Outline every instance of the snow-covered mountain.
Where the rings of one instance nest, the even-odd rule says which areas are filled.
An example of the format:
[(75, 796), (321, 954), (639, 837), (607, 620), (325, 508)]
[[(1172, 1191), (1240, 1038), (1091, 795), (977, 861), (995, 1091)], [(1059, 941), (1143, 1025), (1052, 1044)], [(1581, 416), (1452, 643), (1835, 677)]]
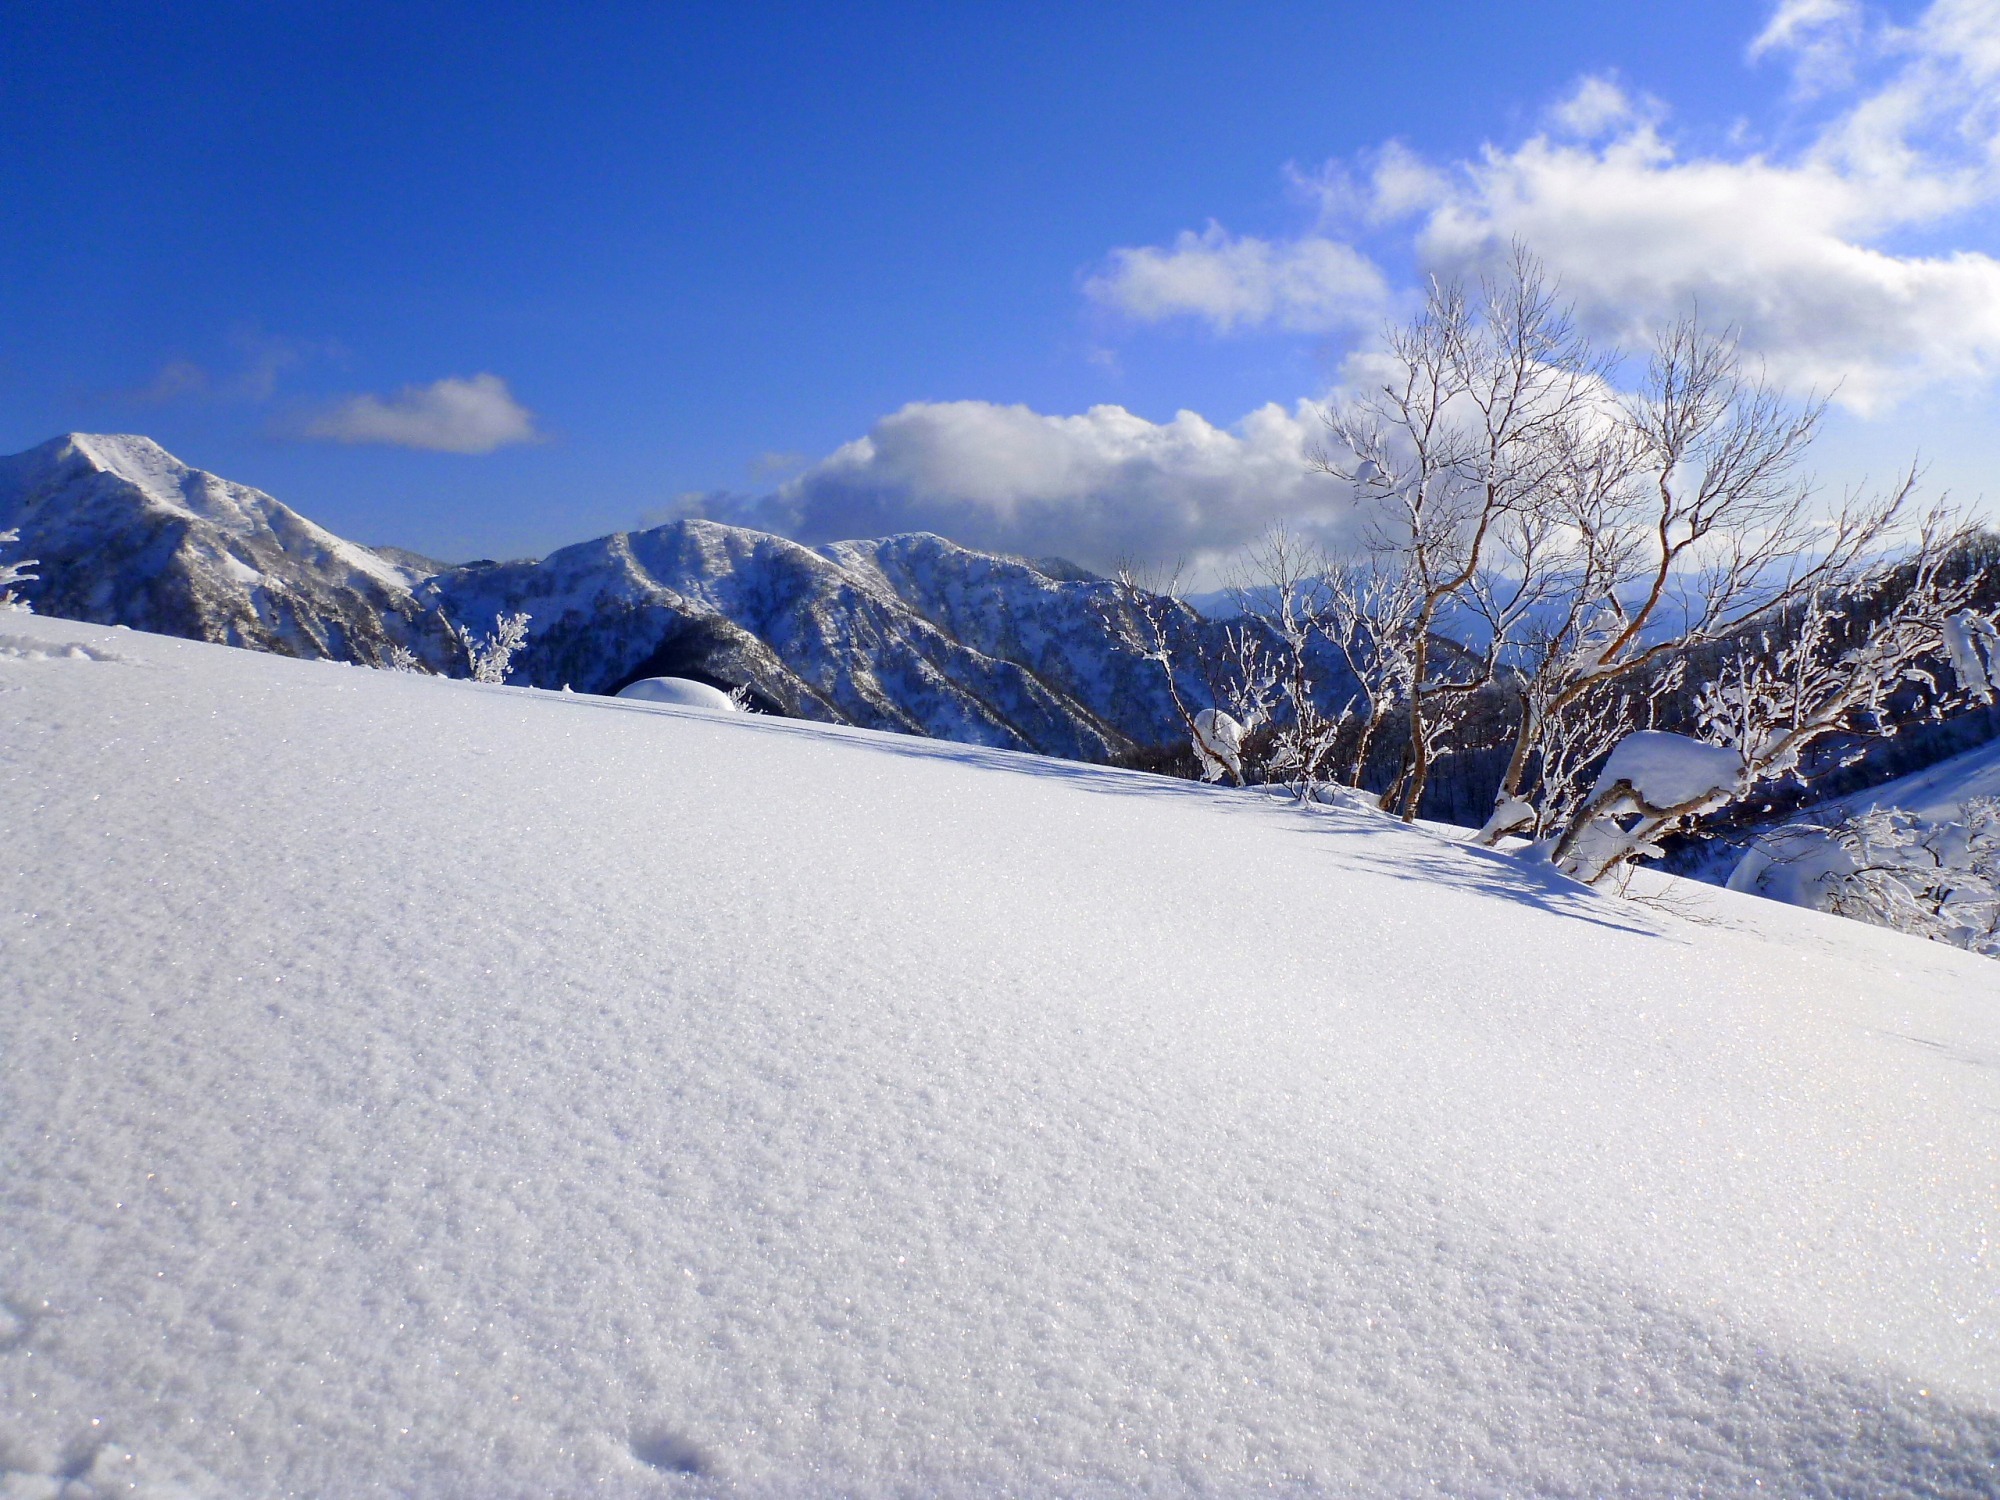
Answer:
[[(788, 715), (1102, 762), (1136, 744), (1163, 744), (1182, 733), (1158, 665), (1113, 645), (1095, 610), (1113, 603), (1109, 583), (1078, 571), (971, 551), (927, 533), (809, 548), (781, 537), (701, 520), (685, 520), (647, 531), (616, 534), (559, 550), (544, 560), (451, 569), (419, 586), (419, 597), (478, 627), (503, 612), (527, 610), (534, 625), (512, 681), (608, 694), (635, 677), (672, 673), (731, 686), (746, 684)], [(1221, 628), (1186, 610), (1177, 623), (1189, 635), (1213, 639)], [(1188, 679), (1183, 691), (1204, 703), (1202, 684)]]
[(410, 595), (413, 573), (379, 554), (333, 535), (269, 495), (184, 464), (147, 437), (71, 434), (0, 460), (0, 531), (19, 529), (19, 552), (38, 560), (39, 581), (24, 588), (25, 597), (42, 613), (305, 657), (381, 664), (394, 643), (443, 652), (443, 630)]
[(1639, 872), (1630, 902), (1372, 812), (850, 728), (342, 668), (45, 618), (0, 619), (0, 1496), (98, 1500), (930, 1497), (1953, 1496), (2000, 1494), (2000, 1011), (1991, 961), (1863, 925)]
[[(807, 548), (777, 536), (692, 520), (569, 546), (542, 560), (464, 565), (424, 576), (420, 558), (343, 541), (264, 494), (185, 465), (145, 437), (73, 434), (0, 462), (0, 529), (19, 527), (22, 553), (38, 558), (41, 581), (25, 591), (38, 612), (304, 656), (378, 664), (400, 643), (441, 668), (454, 658), (447, 618), (481, 631), (499, 614), (527, 610), (532, 629), (511, 681), (609, 694), (638, 676), (672, 674), (752, 689), (767, 707), (798, 717), (1100, 761), (1181, 735), (1159, 666), (1115, 645), (1098, 620), (1112, 586), (1065, 564), (989, 556), (925, 534)], [(1223, 628), (1184, 609), (1172, 627), (1213, 648)], [(1179, 685), (1197, 707), (1208, 703), (1205, 686), (1190, 673)]]

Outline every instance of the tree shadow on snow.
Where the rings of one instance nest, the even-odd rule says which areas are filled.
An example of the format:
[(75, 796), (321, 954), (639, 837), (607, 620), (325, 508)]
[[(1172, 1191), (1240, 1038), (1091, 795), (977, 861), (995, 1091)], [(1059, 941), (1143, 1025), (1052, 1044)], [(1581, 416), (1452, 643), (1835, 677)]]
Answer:
[(1308, 820), (1299, 832), (1335, 842), (1345, 862), (1371, 872), (1431, 888), (1449, 886), (1622, 932), (1670, 941), (1680, 941), (1662, 927), (1621, 902), (1565, 876), (1545, 862), (1532, 862), (1509, 852), (1462, 843), (1433, 832), (1364, 812), (1336, 812)]

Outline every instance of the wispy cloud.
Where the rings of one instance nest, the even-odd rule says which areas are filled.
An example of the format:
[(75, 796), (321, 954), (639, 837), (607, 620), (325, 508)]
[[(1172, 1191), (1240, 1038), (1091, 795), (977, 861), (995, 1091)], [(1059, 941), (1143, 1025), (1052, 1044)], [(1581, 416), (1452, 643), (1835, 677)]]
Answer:
[(766, 451), (753, 458), (746, 467), (752, 479), (768, 481), (781, 475), (793, 474), (807, 467), (812, 462), (810, 454), (790, 451)]
[(184, 359), (173, 359), (164, 364), (151, 380), (138, 388), (117, 393), (117, 398), (148, 406), (171, 404), (178, 401), (206, 396), (213, 390), (213, 382), (205, 369), (195, 362)]
[(170, 358), (143, 386), (110, 394), (110, 399), (145, 405), (168, 405), (185, 401), (212, 401), (261, 404), (275, 397), (283, 374), (316, 358), (337, 357), (343, 352), (336, 342), (298, 339), (269, 334), (251, 326), (232, 329), (227, 340), (233, 356), (208, 365), (183, 357)]
[(1389, 292), (1383, 275), (1369, 258), (1349, 245), (1314, 237), (1280, 243), (1231, 235), (1212, 222), (1201, 232), (1185, 231), (1168, 247), (1119, 248), (1111, 252), (1106, 269), (1086, 281), (1086, 293), (1099, 304), (1137, 322), (1155, 323), (1182, 316), (1202, 318), (1221, 331), (1268, 326), (1295, 332), (1325, 332), (1365, 325), (1379, 317)]
[(542, 441), (533, 414), (513, 397), (505, 381), (497, 375), (483, 373), (467, 377), (447, 377), (426, 385), (409, 385), (388, 396), (366, 393), (346, 397), (306, 418), (297, 430), (302, 437), (352, 444), (375, 444), (472, 455), (485, 454), (506, 446)]
[(1865, 37), (1865, 18), (1857, 0), (1780, 0), (1763, 31), (1751, 42), (1746, 54), (1754, 62), (1776, 53), (1792, 57), (1795, 92), (1806, 98), (1852, 83), (1856, 55)]

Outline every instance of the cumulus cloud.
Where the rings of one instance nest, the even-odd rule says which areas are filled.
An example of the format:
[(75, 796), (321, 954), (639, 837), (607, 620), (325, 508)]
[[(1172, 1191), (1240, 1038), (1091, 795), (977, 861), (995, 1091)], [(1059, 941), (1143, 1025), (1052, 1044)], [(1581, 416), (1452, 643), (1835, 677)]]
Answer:
[(344, 398), (305, 420), (299, 431), (303, 437), (353, 444), (377, 444), (464, 454), (487, 454), (504, 446), (541, 441), (533, 413), (516, 401), (502, 378), (487, 372), (469, 377), (447, 377), (424, 386), (410, 385), (387, 397), (369, 393)]
[(1389, 292), (1380, 268), (1353, 246), (1317, 237), (1276, 244), (1252, 237), (1234, 237), (1212, 221), (1203, 232), (1183, 231), (1169, 247), (1118, 248), (1111, 253), (1107, 269), (1087, 281), (1086, 294), (1101, 305), (1138, 322), (1155, 323), (1182, 316), (1195, 316), (1226, 332), (1241, 327), (1271, 327), (1298, 332), (1324, 332), (1366, 324), (1379, 317)]
[(713, 496), (682, 511), (777, 530), (810, 543), (928, 529), (972, 547), (1029, 556), (1061, 556), (1102, 571), (1123, 562), (1185, 562), (1196, 577), (1280, 520), (1338, 546), (1357, 523), (1344, 485), (1310, 471), (1310, 450), (1323, 430), (1312, 408), (1266, 405), (1227, 429), (1185, 410), (1161, 424), (1107, 404), (1074, 416), (1043, 415), (1024, 406), (958, 401), (907, 405), (767, 497)]
[(1853, 231), (1879, 219), (1884, 207), (1866, 185), (1821, 165), (1787, 166), (1764, 162), (1679, 161), (1650, 129), (1639, 129), (1600, 149), (1533, 140), (1512, 153), (1495, 152), (1468, 170), (1468, 184), (1432, 212), (1419, 237), (1427, 260), (1455, 270), (1481, 264), (1518, 239), (1541, 254), (1585, 319), (1610, 336), (1638, 344), (1665, 323), (1695, 307), (1714, 325), (1733, 325), (1778, 380), (1797, 388), (1838, 388), (1838, 400), (1860, 412), (1877, 411), (1928, 385), (1987, 381), (2000, 367), (2000, 260), (1969, 250), (1938, 256), (1896, 255), (1858, 241)]
[[(1362, 228), (1408, 223), (1419, 258), (1430, 270), (1470, 273), (1522, 241), (1543, 259), (1596, 332), (1636, 344), (1695, 307), (1711, 325), (1731, 325), (1776, 378), (1797, 390), (1837, 388), (1837, 400), (1860, 414), (1879, 412), (1927, 388), (1979, 388), (2000, 375), (2000, 260), (1978, 248), (1935, 248), (1957, 217), (2000, 209), (2000, 0), (1937, 0), (1910, 25), (1869, 27), (1854, 0), (1782, 0), (1749, 50), (1753, 58), (1790, 58), (1802, 93), (1842, 86), (1805, 144), (1792, 152), (1684, 153), (1666, 131), (1661, 108), (1602, 76), (1583, 79), (1549, 111), (1550, 131), (1459, 163), (1433, 164), (1392, 143), (1376, 154), (1365, 185), (1351, 188), (1341, 170), (1317, 176), (1323, 220), (1312, 233), (1284, 242), (1184, 232), (1170, 247), (1119, 250), (1091, 294), (1145, 320), (1188, 313), (1216, 328), (1337, 326), (1334, 309), (1383, 304), (1381, 274), (1326, 221), (1347, 203), (1348, 238)], [(1346, 282), (1364, 295), (1312, 297), (1283, 291), (1283, 267), (1365, 267)]]

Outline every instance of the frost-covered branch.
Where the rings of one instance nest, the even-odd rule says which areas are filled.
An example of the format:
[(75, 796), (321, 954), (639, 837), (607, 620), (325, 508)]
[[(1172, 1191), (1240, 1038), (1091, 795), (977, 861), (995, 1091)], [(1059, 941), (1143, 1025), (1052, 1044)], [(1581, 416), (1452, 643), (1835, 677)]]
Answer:
[[(39, 575), (26, 571), (36, 565), (37, 559), (23, 558), (12, 561), (0, 561), (0, 610), (31, 611), (28, 602), (15, 592), (15, 585), (36, 580)], [(11, 530), (0, 531), (0, 549), (10, 546), (19, 541), (19, 531)]]
[[(1329, 564), (1320, 550), (1279, 526), (1246, 556), (1247, 576), (1240, 573), (1230, 584), (1240, 615), (1259, 623), (1271, 645), (1261, 648), (1256, 635), (1243, 626), (1229, 633), (1236, 680), (1246, 685), (1235, 696), (1257, 721), (1268, 720), (1273, 726), (1266, 772), (1295, 782), (1301, 796), (1326, 776), (1341, 733), (1351, 715), (1351, 703), (1331, 715), (1322, 709), (1314, 649), (1316, 641), (1337, 642)], [(1247, 725), (1254, 719), (1238, 713)]]
[[(1621, 681), (1647, 678), (1698, 648), (1738, 637), (1756, 622), (1782, 618), (1812, 600), (1862, 589), (1880, 569), (1918, 478), (1912, 469), (1879, 496), (1850, 495), (1826, 514), (1799, 468), (1824, 414), (1823, 401), (1794, 405), (1744, 370), (1741, 353), (1730, 334), (1711, 334), (1689, 317), (1657, 340), (1641, 390), (1556, 435), (1547, 484), (1523, 529), (1537, 547), (1509, 559), (1516, 573), (1542, 575), (1541, 603), (1511, 651), (1521, 694), (1514, 749), (1497, 794), (1492, 836), (1521, 821), (1521, 808), (1534, 805), (1543, 827), (1553, 823), (1528, 788), (1554, 726), (1571, 707)], [(1923, 545), (1949, 545), (1950, 537), (1927, 537)]]
[(1821, 829), (1845, 854), (1848, 868), (1831, 872), (1822, 879), (1827, 910), (1994, 957), (2000, 957), (2000, 799), (1985, 797), (1969, 800), (1955, 820), (1931, 821), (1897, 808), (1872, 808)]
[(1534, 258), (1518, 247), (1504, 274), (1483, 283), (1476, 302), (1457, 286), (1434, 282), (1423, 314), (1389, 336), (1392, 377), (1369, 396), (1325, 414), (1334, 452), (1317, 456), (1322, 471), (1346, 480), (1375, 513), (1377, 547), (1400, 558), (1416, 597), (1408, 634), (1409, 729), (1404, 774), (1395, 790), (1397, 809), (1407, 821), (1416, 814), (1437, 746), (1436, 723), (1457, 713), (1490, 682), (1506, 636), (1490, 636), (1486, 652), (1435, 659), (1432, 646), (1442, 619), (1489, 569), (1508, 529), (1535, 509), (1561, 453), (1560, 434), (1580, 423), (1582, 410), (1600, 400), (1601, 366)]
[(527, 640), (530, 616), (526, 611), (497, 616), (493, 630), (477, 638), (464, 626), (453, 622), (451, 629), (467, 657), (472, 680), (484, 683), (505, 683), (515, 656)]

